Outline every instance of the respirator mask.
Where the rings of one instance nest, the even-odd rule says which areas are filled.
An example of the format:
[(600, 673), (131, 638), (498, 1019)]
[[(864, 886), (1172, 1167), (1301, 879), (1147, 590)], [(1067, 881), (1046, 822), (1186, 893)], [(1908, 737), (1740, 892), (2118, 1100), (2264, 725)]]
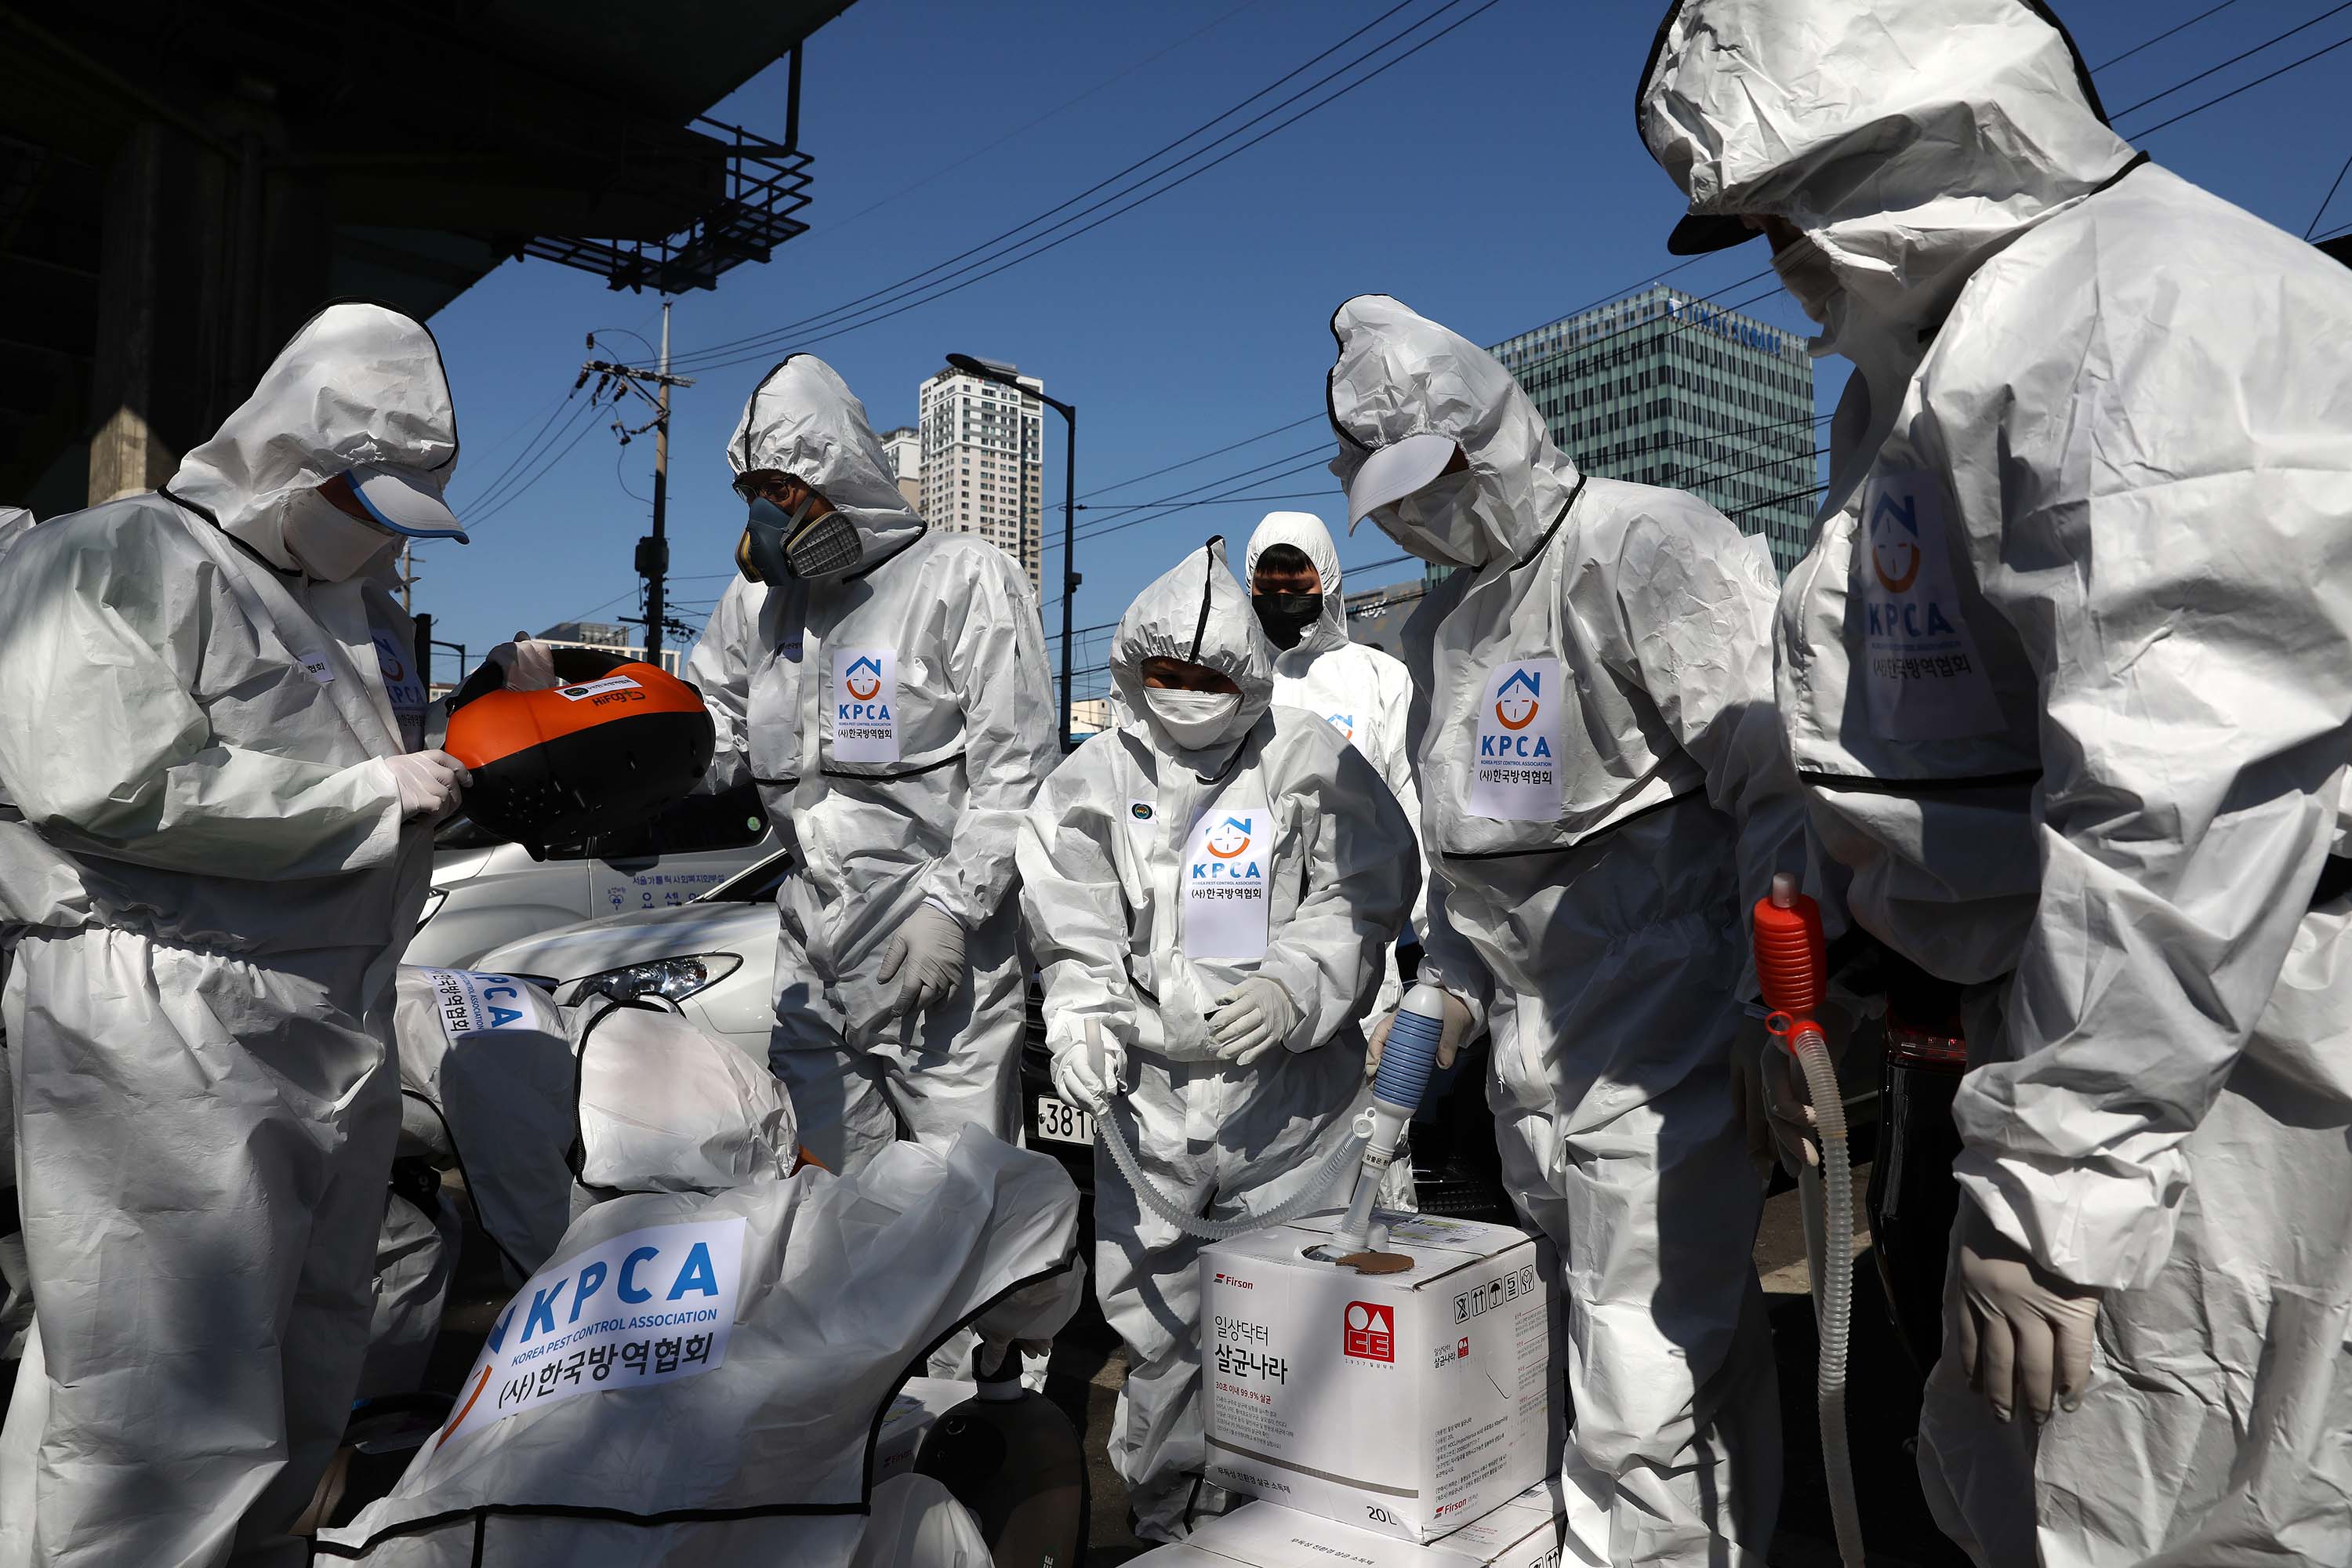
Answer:
[(1483, 564), (1475, 514), (1475, 475), (1466, 471), (1442, 475), (1426, 486), (1373, 512), (1373, 521), (1407, 552), (1435, 564), (1474, 568)]
[(1320, 619), (1325, 605), (1322, 594), (1274, 592), (1255, 594), (1251, 598), (1257, 617), (1269, 641), (1278, 649), (1287, 650), (1297, 647), (1307, 630)]
[(738, 564), (745, 578), (775, 585), (793, 576), (810, 578), (840, 574), (855, 568), (863, 558), (863, 544), (854, 523), (838, 510), (812, 518), (817, 497), (810, 494), (790, 513), (761, 495), (748, 496), (749, 516), (737, 552)]

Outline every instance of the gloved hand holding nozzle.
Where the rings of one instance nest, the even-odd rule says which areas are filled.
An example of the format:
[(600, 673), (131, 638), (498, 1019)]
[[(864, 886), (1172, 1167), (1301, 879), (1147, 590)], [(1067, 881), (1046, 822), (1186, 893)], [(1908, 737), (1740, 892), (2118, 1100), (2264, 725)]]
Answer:
[(1104, 1029), (1099, 1019), (1089, 1018), (1086, 1023), (1084, 1040), (1066, 1046), (1052, 1058), (1050, 1072), (1057, 1095), (1098, 1115), (1105, 1111), (1109, 1095), (1124, 1086), (1125, 1049), (1116, 1035)]
[[(1435, 1059), (1437, 1069), (1444, 1070), (1452, 1068), (1474, 1018), (1468, 1005), (1451, 992), (1440, 991), (1444, 1000), (1444, 1021)], [(1368, 1079), (1377, 1075), (1387, 1042), (1397, 1017), (1397, 1009), (1392, 1009), (1375, 1023), (1368, 1033), (1366, 1075)]]

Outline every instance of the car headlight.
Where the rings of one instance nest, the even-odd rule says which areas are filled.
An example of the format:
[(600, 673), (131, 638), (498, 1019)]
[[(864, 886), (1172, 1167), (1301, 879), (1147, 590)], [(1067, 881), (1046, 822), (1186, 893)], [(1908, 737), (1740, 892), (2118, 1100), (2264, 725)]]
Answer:
[(423, 905), (417, 921), (417, 929), (421, 931), (438, 912), (449, 897), (448, 889), (432, 888)]
[(557, 998), (562, 1005), (573, 1005), (595, 994), (625, 1003), (654, 995), (674, 1002), (688, 998), (732, 973), (743, 961), (732, 952), (711, 952), (679, 956), (635, 964), (589, 975), (572, 982)]

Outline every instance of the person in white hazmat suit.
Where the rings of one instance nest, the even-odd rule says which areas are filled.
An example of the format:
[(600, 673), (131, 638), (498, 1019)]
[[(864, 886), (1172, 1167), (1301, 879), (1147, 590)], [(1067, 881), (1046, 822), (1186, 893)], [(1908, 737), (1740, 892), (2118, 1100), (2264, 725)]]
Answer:
[[(1213, 540), (1142, 591), (1123, 616), (1112, 645), (1112, 679), (1134, 718), (1086, 742), (1048, 780), (1024, 824), (1019, 850), (1025, 918), (1045, 976), (1046, 1032), (1058, 1091), (1126, 1128), (1143, 1172), (1174, 1200), (1221, 1221), (1265, 1212), (1290, 1199), (1349, 1132), (1349, 1114), (1366, 1090), (1361, 1028), (1380, 985), (1384, 953), (1410, 911), (1420, 875), (1410, 823), (1365, 757), (1318, 716), (1271, 705), (1273, 653), (1217, 540)], [(1224, 1511), (1226, 1494), (1202, 1479), (1206, 1450), (1199, 1394), (1199, 1242), (1147, 1211), (1100, 1147), (1095, 1192), (1098, 1300), (1129, 1359), (1108, 1448), (1146, 1539), (1181, 1540), (1193, 1518)]]
[[(778, 996), (770, 1064), (791, 1089), (809, 1148), (831, 1170), (851, 1171), (901, 1133), (944, 1146), (970, 1121), (1011, 1139), (1019, 1126), (1017, 1058), (1026, 1004), (1017, 902), (1012, 892), (1015, 826), (1055, 755), (1041, 621), (1027, 583), (1004, 552), (973, 535), (932, 530), (906, 504), (862, 405), (828, 364), (803, 353), (779, 363), (752, 392), (726, 453), (751, 515), (736, 556), (742, 576), (730, 584), (686, 667), (719, 729), (709, 787), (757, 784), (794, 860), (779, 890)], [(526, 642), (521, 685), (553, 683), (548, 661)]]
[(1082, 1291), (1076, 1190), (1057, 1163), (971, 1126), (946, 1145), (897, 1142), (846, 1177), (797, 1163), (793, 1108), (777, 1081), (672, 1012), (599, 1000), (561, 1019), (579, 1055), (572, 1169), (542, 1143), (541, 1170), (589, 1197), (558, 1244), (499, 1315), (446, 1426), (423, 1447), (392, 1491), (317, 1541), (315, 1562), (357, 1561), (382, 1568), (461, 1568), (472, 1563), (659, 1565), (790, 1564), (794, 1568), (985, 1568), (989, 1550), (971, 1515), (930, 1477), (871, 1480), (876, 1431), (911, 1365), (964, 1324), (995, 1346), (1049, 1338), (1069, 1320)]
[(1736, 1047), (1761, 1037), (1742, 1013), (1755, 984), (1745, 915), (1777, 870), (1804, 867), (1802, 816), (1770, 702), (1769, 574), (1727, 521), (1686, 493), (1584, 476), (1550, 443), (1536, 408), (1491, 355), (1388, 296), (1360, 296), (1339, 308), (1328, 397), (1351, 518), (1371, 517), (1405, 551), (1457, 571), (1428, 595), (1403, 634), (1417, 691), (1415, 750), (1431, 875), (1421, 977), (1452, 996), (1443, 1056), (1491, 1016), (1494, 1106), (1506, 1181), (1521, 1213), (1560, 1249), (1574, 1419), (1567, 1464), (1570, 1523), (1590, 1562), (1763, 1563), (1777, 1515), (1780, 1475), (1776, 1378), (1750, 1251), (1762, 1198), (1746, 1096), (1735, 1092)]
[(0, 776), (24, 819), (0, 824), (0, 922), (15, 959), (1, 1006), (16, 1097), (20, 1195), (37, 1320), (0, 1445), (0, 1563), (299, 1562), (286, 1528), (302, 1510), (339, 1436), (368, 1342), (372, 1262), (400, 1112), (386, 1053), (395, 963), (428, 889), (432, 822), (455, 805), (465, 770), (427, 742), (424, 684), (409, 672), (414, 633), (383, 571), (403, 535), (464, 539), (440, 496), (459, 451), (449, 391), (434, 339), (419, 322), (383, 307), (342, 304), (312, 317), (212, 438), (189, 454), (166, 488), (44, 523), (14, 547), (0, 575)]
[[(1367, 758), (1395, 796), (1418, 837), (1421, 813), (1407, 734), (1412, 689), (1410, 674), (1399, 659), (1350, 638), (1338, 552), (1321, 519), (1309, 512), (1275, 511), (1265, 516), (1247, 542), (1243, 577), (1274, 655), (1273, 703), (1303, 709), (1325, 718)], [(1373, 1016), (1393, 1009), (1402, 992), (1392, 952)]]
[(2352, 1532), (2352, 900), (2345, 795), (2352, 685), (2352, 281), (2333, 259), (2143, 159), (2107, 128), (2082, 63), (2047, 10), (2015, 0), (1889, 0), (1866, 8), (1816, 0), (1706, 0), (1670, 14), (1640, 87), (1639, 124), (1652, 153), (1692, 198), (1679, 246), (1701, 249), (1764, 227), (1780, 273), (1857, 370), (1841, 405), (1826, 520), (1780, 600), (1779, 695), (1819, 837), (1852, 871), (1852, 915), (1881, 941), (1962, 992), (1970, 1065), (1953, 1112), (1964, 1144), (1944, 1352), (1928, 1384), (1919, 1468), (1937, 1520), (1983, 1564), (2233, 1564), (2345, 1562)]
[[(0, 1191), (5, 1191), (7, 1208), (7, 1233), (0, 1237), (0, 1363), (19, 1361), (31, 1320), (30, 1283), (20, 1225), (16, 1212), (14, 1110), (9, 1077), (0, 1058)], [(33, 513), (21, 507), (0, 506), (0, 561), (36, 522)], [(22, 819), (5, 793), (5, 780), (0, 780), (0, 824)], [(0, 938), (0, 994), (4, 994), (8, 968), (7, 942)], [(5, 1048), (5, 1024), (0, 1022), (0, 1048)]]

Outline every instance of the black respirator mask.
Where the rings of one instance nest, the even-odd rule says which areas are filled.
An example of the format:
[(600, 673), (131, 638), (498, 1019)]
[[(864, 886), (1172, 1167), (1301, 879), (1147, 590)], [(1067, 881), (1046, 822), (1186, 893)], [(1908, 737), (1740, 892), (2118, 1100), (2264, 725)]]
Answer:
[(810, 578), (838, 574), (855, 568), (862, 559), (863, 545), (855, 525), (839, 510), (811, 518), (815, 498), (808, 497), (790, 514), (762, 496), (750, 497), (747, 524), (737, 552), (739, 568), (747, 579), (776, 585), (793, 576)]
[(1324, 608), (1324, 596), (1318, 593), (1255, 593), (1251, 598), (1257, 616), (1268, 638), (1276, 647), (1286, 651), (1297, 646), (1307, 629), (1320, 620)]

